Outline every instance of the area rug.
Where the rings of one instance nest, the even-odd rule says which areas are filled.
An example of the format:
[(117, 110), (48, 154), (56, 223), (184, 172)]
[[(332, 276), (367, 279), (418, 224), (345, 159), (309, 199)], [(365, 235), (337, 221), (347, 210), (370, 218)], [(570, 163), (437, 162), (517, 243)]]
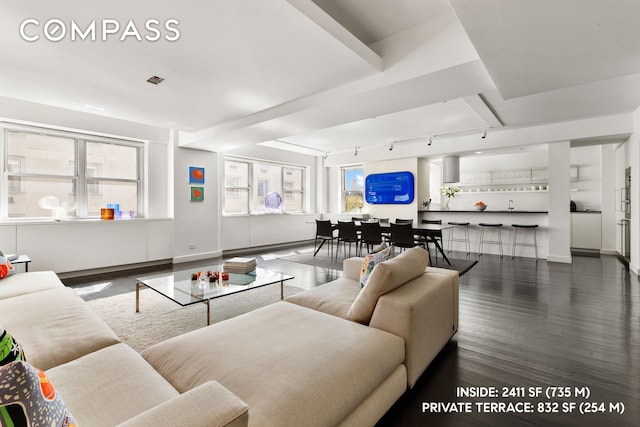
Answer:
[[(343, 258), (339, 257), (337, 262), (326, 255), (326, 250), (324, 255), (320, 253), (314, 257), (312, 252), (285, 256), (280, 258), (283, 260), (332, 269), (338, 270), (342, 270), (342, 266)], [(470, 270), (477, 262), (477, 260), (472, 260), (448, 258), (452, 265), (447, 264), (440, 255), (436, 261), (432, 255), (433, 266), (441, 268), (454, 270), (458, 271), (461, 276)]]
[[(113, 329), (120, 339), (139, 352), (154, 344), (175, 336), (206, 326), (206, 305), (202, 303), (182, 307), (165, 297), (150, 289), (142, 288), (140, 292), (140, 313), (135, 313), (135, 291), (114, 296), (92, 300), (87, 302), (94, 311)], [(274, 285), (259, 288), (211, 300), (211, 324), (225, 320), (273, 303), (280, 301), (280, 286)], [(285, 298), (296, 293), (303, 291), (303, 289), (285, 285), (284, 290)]]

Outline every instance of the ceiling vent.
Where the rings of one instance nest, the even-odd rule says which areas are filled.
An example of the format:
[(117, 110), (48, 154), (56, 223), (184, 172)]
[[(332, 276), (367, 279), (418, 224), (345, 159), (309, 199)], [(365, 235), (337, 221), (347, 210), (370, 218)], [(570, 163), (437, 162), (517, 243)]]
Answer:
[(147, 82), (152, 84), (157, 85), (164, 81), (164, 78), (157, 76), (153, 76), (148, 79), (147, 78)]

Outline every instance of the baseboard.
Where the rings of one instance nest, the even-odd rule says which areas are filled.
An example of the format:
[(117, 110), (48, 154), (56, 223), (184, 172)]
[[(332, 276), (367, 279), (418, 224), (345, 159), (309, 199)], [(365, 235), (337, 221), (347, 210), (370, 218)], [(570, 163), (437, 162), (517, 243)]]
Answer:
[(610, 255), (617, 256), (621, 254), (616, 250), (612, 249), (601, 249), (600, 252), (600, 254), (605, 255)]
[(312, 245), (314, 242), (314, 240), (304, 240), (306, 241), (289, 242), (285, 243), (243, 248), (228, 250), (224, 250), (223, 253), (224, 256), (238, 256), (254, 254), (257, 252), (265, 252), (275, 250), (280, 250), (294, 248), (306, 245)]
[(60, 279), (64, 279), (95, 275), (132, 270), (136, 270), (148, 267), (162, 266), (165, 265), (171, 266), (172, 260), (171, 259), (166, 259), (162, 260), (158, 260), (140, 263), (121, 265), (74, 271), (69, 272), (55, 273)]
[(206, 252), (202, 253), (186, 255), (178, 256), (173, 258), (173, 263), (176, 264), (184, 263), (188, 262), (197, 261), (208, 259), (218, 258), (222, 257), (223, 251), (218, 250), (216, 251)]
[(572, 257), (570, 256), (554, 256), (550, 255), (547, 257), (547, 261), (549, 262), (566, 263), (571, 264), (572, 262)]

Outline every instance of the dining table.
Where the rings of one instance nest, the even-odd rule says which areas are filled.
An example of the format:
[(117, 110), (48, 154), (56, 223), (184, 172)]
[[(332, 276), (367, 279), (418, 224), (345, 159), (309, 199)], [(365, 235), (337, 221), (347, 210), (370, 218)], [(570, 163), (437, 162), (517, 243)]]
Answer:
[[(442, 240), (442, 231), (444, 230), (451, 229), (459, 226), (454, 224), (434, 224), (412, 223), (414, 234), (422, 236), (428, 241), (433, 243), (437, 251), (440, 253), (447, 264), (452, 265), (438, 239)], [(391, 227), (390, 222), (379, 222), (383, 233), (388, 234), (390, 233)], [(324, 239), (313, 255), (317, 254), (324, 243)], [(356, 221), (356, 228), (360, 229), (360, 221)], [(337, 229), (337, 224), (332, 224), (334, 229)]]

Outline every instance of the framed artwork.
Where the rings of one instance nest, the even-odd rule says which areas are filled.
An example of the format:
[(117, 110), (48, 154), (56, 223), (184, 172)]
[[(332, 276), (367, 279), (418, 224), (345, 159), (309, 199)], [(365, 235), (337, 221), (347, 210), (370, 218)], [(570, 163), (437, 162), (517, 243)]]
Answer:
[(409, 204), (413, 202), (414, 196), (414, 177), (412, 173), (407, 171), (400, 172), (373, 174), (367, 176), (365, 180), (365, 187), (366, 191), (365, 195), (367, 203), (374, 204)]
[(203, 201), (204, 199), (204, 187), (191, 187), (191, 201)]
[(205, 180), (205, 169), (202, 167), (189, 166), (189, 183), (192, 184), (204, 184)]

